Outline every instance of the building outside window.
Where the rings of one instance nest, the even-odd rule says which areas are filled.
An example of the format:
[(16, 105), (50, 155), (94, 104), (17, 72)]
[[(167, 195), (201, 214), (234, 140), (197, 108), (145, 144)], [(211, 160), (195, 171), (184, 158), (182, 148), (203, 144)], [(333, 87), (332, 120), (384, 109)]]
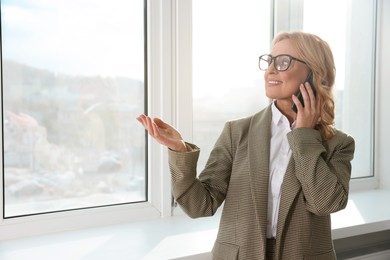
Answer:
[[(254, 114), (270, 103), (264, 94), (263, 72), (258, 69), (258, 56), (270, 52), (270, 41), (276, 33), (283, 30), (300, 30), (316, 33), (330, 44), (336, 60), (336, 126), (354, 137), (357, 144), (353, 166), (353, 178), (371, 177), (375, 174), (373, 162), (376, 23), (376, 1), (359, 0), (342, 3), (334, 1), (277, 0), (263, 1), (250, 0), (240, 1), (203, 0), (125, 1), (102, 2), (89, 0), (75, 1), (32, 2), (1, 0), (2, 136), (3, 176), (1, 189), (3, 218), (0, 227), (17, 220), (24, 223), (36, 215), (43, 216), (41, 224), (63, 213), (86, 212), (91, 209), (104, 209), (107, 213), (126, 205), (127, 214), (114, 214), (109, 216), (158, 217), (172, 213), (170, 186), (166, 151), (154, 142), (148, 142), (144, 130), (135, 119), (139, 114), (147, 112), (152, 116), (159, 116), (179, 127), (185, 138), (201, 147), (198, 171), (202, 169), (216, 140), (226, 121)], [(80, 221), (80, 227), (95, 217), (88, 211), (92, 218)]]
[(139, 129), (134, 117), (144, 112), (145, 104), (145, 21), (144, 1), (94, 1), (41, 1), (33, 2), (1, 0), (2, 61), (3, 161), (4, 218), (68, 210), (147, 201), (146, 141), (144, 132)]

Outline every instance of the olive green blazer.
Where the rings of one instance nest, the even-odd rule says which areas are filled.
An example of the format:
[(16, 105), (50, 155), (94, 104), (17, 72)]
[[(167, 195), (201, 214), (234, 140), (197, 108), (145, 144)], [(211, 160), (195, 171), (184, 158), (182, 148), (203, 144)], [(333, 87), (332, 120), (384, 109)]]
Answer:
[[(178, 203), (189, 216), (194, 218), (213, 215), (219, 206), (224, 202), (218, 235), (212, 251), (214, 259), (233, 259), (248, 260), (265, 259), (266, 247), (267, 211), (269, 176), (269, 160), (271, 125), (271, 105), (249, 118), (227, 122), (211, 153), (205, 168), (197, 178), (196, 167), (200, 149), (192, 144), (187, 144), (188, 152), (180, 153), (169, 150), (169, 162), (172, 178), (172, 192)], [(331, 234), (331, 223), (330, 214), (345, 208), (347, 204), (352, 161), (355, 147), (353, 138), (337, 130), (335, 135), (331, 140), (323, 141), (317, 129), (299, 128), (291, 131), (287, 136), (292, 152), (281, 189), (281, 198), (277, 230), (275, 259), (308, 259), (327, 260), (336, 259)]]

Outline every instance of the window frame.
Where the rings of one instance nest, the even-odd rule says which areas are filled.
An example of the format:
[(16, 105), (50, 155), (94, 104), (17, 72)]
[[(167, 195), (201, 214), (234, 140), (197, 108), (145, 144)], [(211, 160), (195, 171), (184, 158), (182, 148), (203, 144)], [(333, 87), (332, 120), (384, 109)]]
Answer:
[[(147, 71), (147, 113), (153, 117), (160, 117), (177, 128), (182, 134), (184, 139), (191, 142), (193, 133), (192, 124), (192, 21), (192, 0), (144, 0), (148, 2), (146, 8), (147, 18), (147, 50), (148, 54)], [(167, 149), (148, 137), (148, 202), (133, 204), (112, 206), (54, 213), (7, 219), (0, 219), (0, 240), (11, 239), (93, 227), (145, 220), (184, 214), (180, 209), (176, 207), (171, 195), (171, 183), (169, 171)], [(373, 160), (374, 176), (365, 178), (351, 180), (351, 191), (355, 191), (379, 188), (380, 183), (375, 171), (377, 161)], [(280, 20), (281, 15), (273, 11), (289, 0), (270, 0), (271, 4), (271, 25), (275, 32), (287, 22)], [(377, 131), (381, 131), (377, 126), (379, 120), (375, 120), (374, 144), (378, 143)], [(379, 146), (375, 145), (373, 149), (373, 154), (379, 154)], [(380, 62), (379, 52), (376, 52), (376, 65)], [(3, 191), (0, 191), (0, 201), (4, 204)], [(378, 82), (378, 71), (375, 71), (375, 81)], [(380, 98), (379, 94), (375, 92), (375, 101)], [(3, 216), (3, 207), (0, 207), (0, 216)], [(380, 106), (375, 102), (376, 113)], [(0, 186), (3, 186), (3, 178), (0, 178)], [(378, 13), (376, 19), (380, 19)], [(1, 155), (1, 164), (3, 163)], [(299, 4), (295, 7), (299, 8)]]
[[(372, 0), (374, 7), (374, 22), (373, 20), (374, 27), (372, 33), (373, 33), (374, 41), (373, 45), (375, 49), (371, 51), (375, 59), (372, 70), (371, 81), (372, 86), (371, 93), (371, 110), (373, 123), (371, 121), (369, 127), (371, 128), (370, 145), (371, 150), (369, 158), (371, 161), (371, 176), (357, 177), (351, 178), (350, 183), (350, 191), (355, 192), (378, 189), (381, 185), (380, 179), (380, 173), (378, 170), (378, 163), (375, 155), (379, 154), (378, 149), (378, 130), (380, 126), (378, 124), (378, 102), (379, 98), (378, 94), (379, 78), (378, 69), (381, 56), (380, 55), (380, 38), (378, 37), (380, 30), (380, 22), (382, 18), (380, 12), (379, 13), (381, 2), (378, 0)], [(281, 31), (298, 30), (302, 30), (303, 24), (304, 0), (273, 0), (275, 9), (274, 16), (274, 35)], [(294, 19), (298, 13), (300, 15), (300, 19)], [(289, 21), (285, 21), (284, 17), (290, 17)], [(276, 9), (282, 6), (284, 7), (277, 10)]]
[[(302, 30), (303, 24), (303, 0), (270, 0), (271, 14), (271, 19), (270, 23), (271, 29), (271, 39), (280, 31)], [(372, 176), (352, 178), (350, 182), (350, 191), (353, 192), (376, 189), (380, 187), (380, 183), (379, 174), (376, 173), (377, 163), (375, 159), (375, 154), (377, 154), (377, 121), (376, 117), (378, 96), (377, 92), (378, 72), (374, 67), (372, 78), (372, 104), (373, 122), (369, 122), (372, 129), (371, 140), (371, 151), (370, 155)], [(186, 102), (182, 102), (180, 107), (177, 112), (179, 120), (185, 118), (192, 120), (192, 102), (187, 100)], [(186, 99), (191, 96), (192, 90), (192, 81), (186, 81), (185, 84), (178, 84), (181, 90), (177, 96), (179, 100)], [(378, 0), (374, 0), (375, 18), (373, 32), (375, 38), (374, 46), (378, 49), (379, 40), (378, 35), (379, 26), (378, 25), (380, 18), (378, 10)], [(192, 123), (180, 125), (179, 131), (187, 133), (188, 139), (184, 138), (191, 142), (193, 133), (192, 130)], [(191, 67), (187, 65), (180, 68), (177, 73), (188, 75), (192, 80)], [(182, 3), (177, 12), (187, 12), (191, 4), (189, 0)], [(191, 31), (191, 21), (186, 21), (178, 20), (180, 26), (188, 26), (187, 31)], [(373, 49), (373, 54), (375, 57), (374, 65), (378, 68), (379, 56), (379, 51)], [(186, 54), (185, 60), (181, 64), (192, 64), (191, 56)], [(185, 44), (189, 45), (180, 47), (192, 51), (191, 43), (181, 42)], [(298, 13), (301, 19), (294, 19)], [(182, 210), (178, 209), (178, 214), (182, 214)], [(182, 36), (178, 33), (178, 37)], [(189, 19), (190, 15), (186, 17)], [(188, 6), (183, 5), (188, 4)]]
[[(2, 187), (4, 179), (0, 177), (0, 200), (2, 204), (0, 208), (0, 240), (13, 239), (37, 235), (115, 224), (158, 218), (171, 215), (172, 204), (169, 175), (166, 171), (167, 167), (167, 151), (147, 136), (147, 183), (148, 187), (147, 202), (82, 209), (12, 218), (3, 219), (3, 210), (4, 200)], [(156, 0), (150, 1), (144, 0), (146, 16), (146, 52), (148, 57), (146, 64), (146, 80), (147, 106), (145, 110), (154, 116), (158, 116), (172, 120), (172, 95), (174, 78), (165, 75), (174, 75), (170, 65), (173, 61), (174, 29), (174, 22), (171, 18), (175, 11), (174, 1), (160, 1)], [(3, 167), (3, 155), (0, 160)], [(2, 107), (2, 95), (0, 104)], [(4, 140), (0, 140), (1, 146)], [(3, 135), (1, 127), (0, 134)], [(142, 131), (142, 125), (139, 130)]]

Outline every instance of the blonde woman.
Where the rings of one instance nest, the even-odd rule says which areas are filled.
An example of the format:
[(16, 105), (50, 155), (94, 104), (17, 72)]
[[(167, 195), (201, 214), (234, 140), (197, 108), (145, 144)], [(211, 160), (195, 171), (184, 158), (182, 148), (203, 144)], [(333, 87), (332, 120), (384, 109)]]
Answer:
[(347, 207), (351, 166), (355, 145), (352, 137), (334, 128), (334, 102), (332, 92), (335, 76), (335, 68), (332, 53), (327, 43), (315, 35), (301, 32), (291, 32), (278, 34), (273, 41), (271, 53), (259, 57), (259, 68), (264, 71), (265, 85), (265, 93), (273, 102), (257, 114), (241, 119), (227, 122), (211, 153), (204, 169), (197, 178), (196, 165), (200, 150), (196, 145), (185, 142), (178, 131), (158, 118), (152, 119), (144, 114), (137, 118), (155, 140), (169, 148), (169, 162), (172, 179), (173, 194), (177, 201), (188, 215), (194, 218), (213, 215), (219, 206), (224, 202), (219, 231), (212, 251), (214, 259), (238, 259), (242, 260), (269, 259), (322, 259), (327, 260), (336, 259), (332, 240), (330, 214)]

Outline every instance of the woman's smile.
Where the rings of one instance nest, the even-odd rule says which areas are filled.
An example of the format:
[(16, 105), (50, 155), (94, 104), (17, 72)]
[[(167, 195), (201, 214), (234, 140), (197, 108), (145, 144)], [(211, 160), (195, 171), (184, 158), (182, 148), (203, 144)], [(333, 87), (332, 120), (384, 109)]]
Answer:
[(268, 83), (270, 86), (275, 85), (280, 85), (284, 82), (280, 81), (274, 80), (269, 80)]

